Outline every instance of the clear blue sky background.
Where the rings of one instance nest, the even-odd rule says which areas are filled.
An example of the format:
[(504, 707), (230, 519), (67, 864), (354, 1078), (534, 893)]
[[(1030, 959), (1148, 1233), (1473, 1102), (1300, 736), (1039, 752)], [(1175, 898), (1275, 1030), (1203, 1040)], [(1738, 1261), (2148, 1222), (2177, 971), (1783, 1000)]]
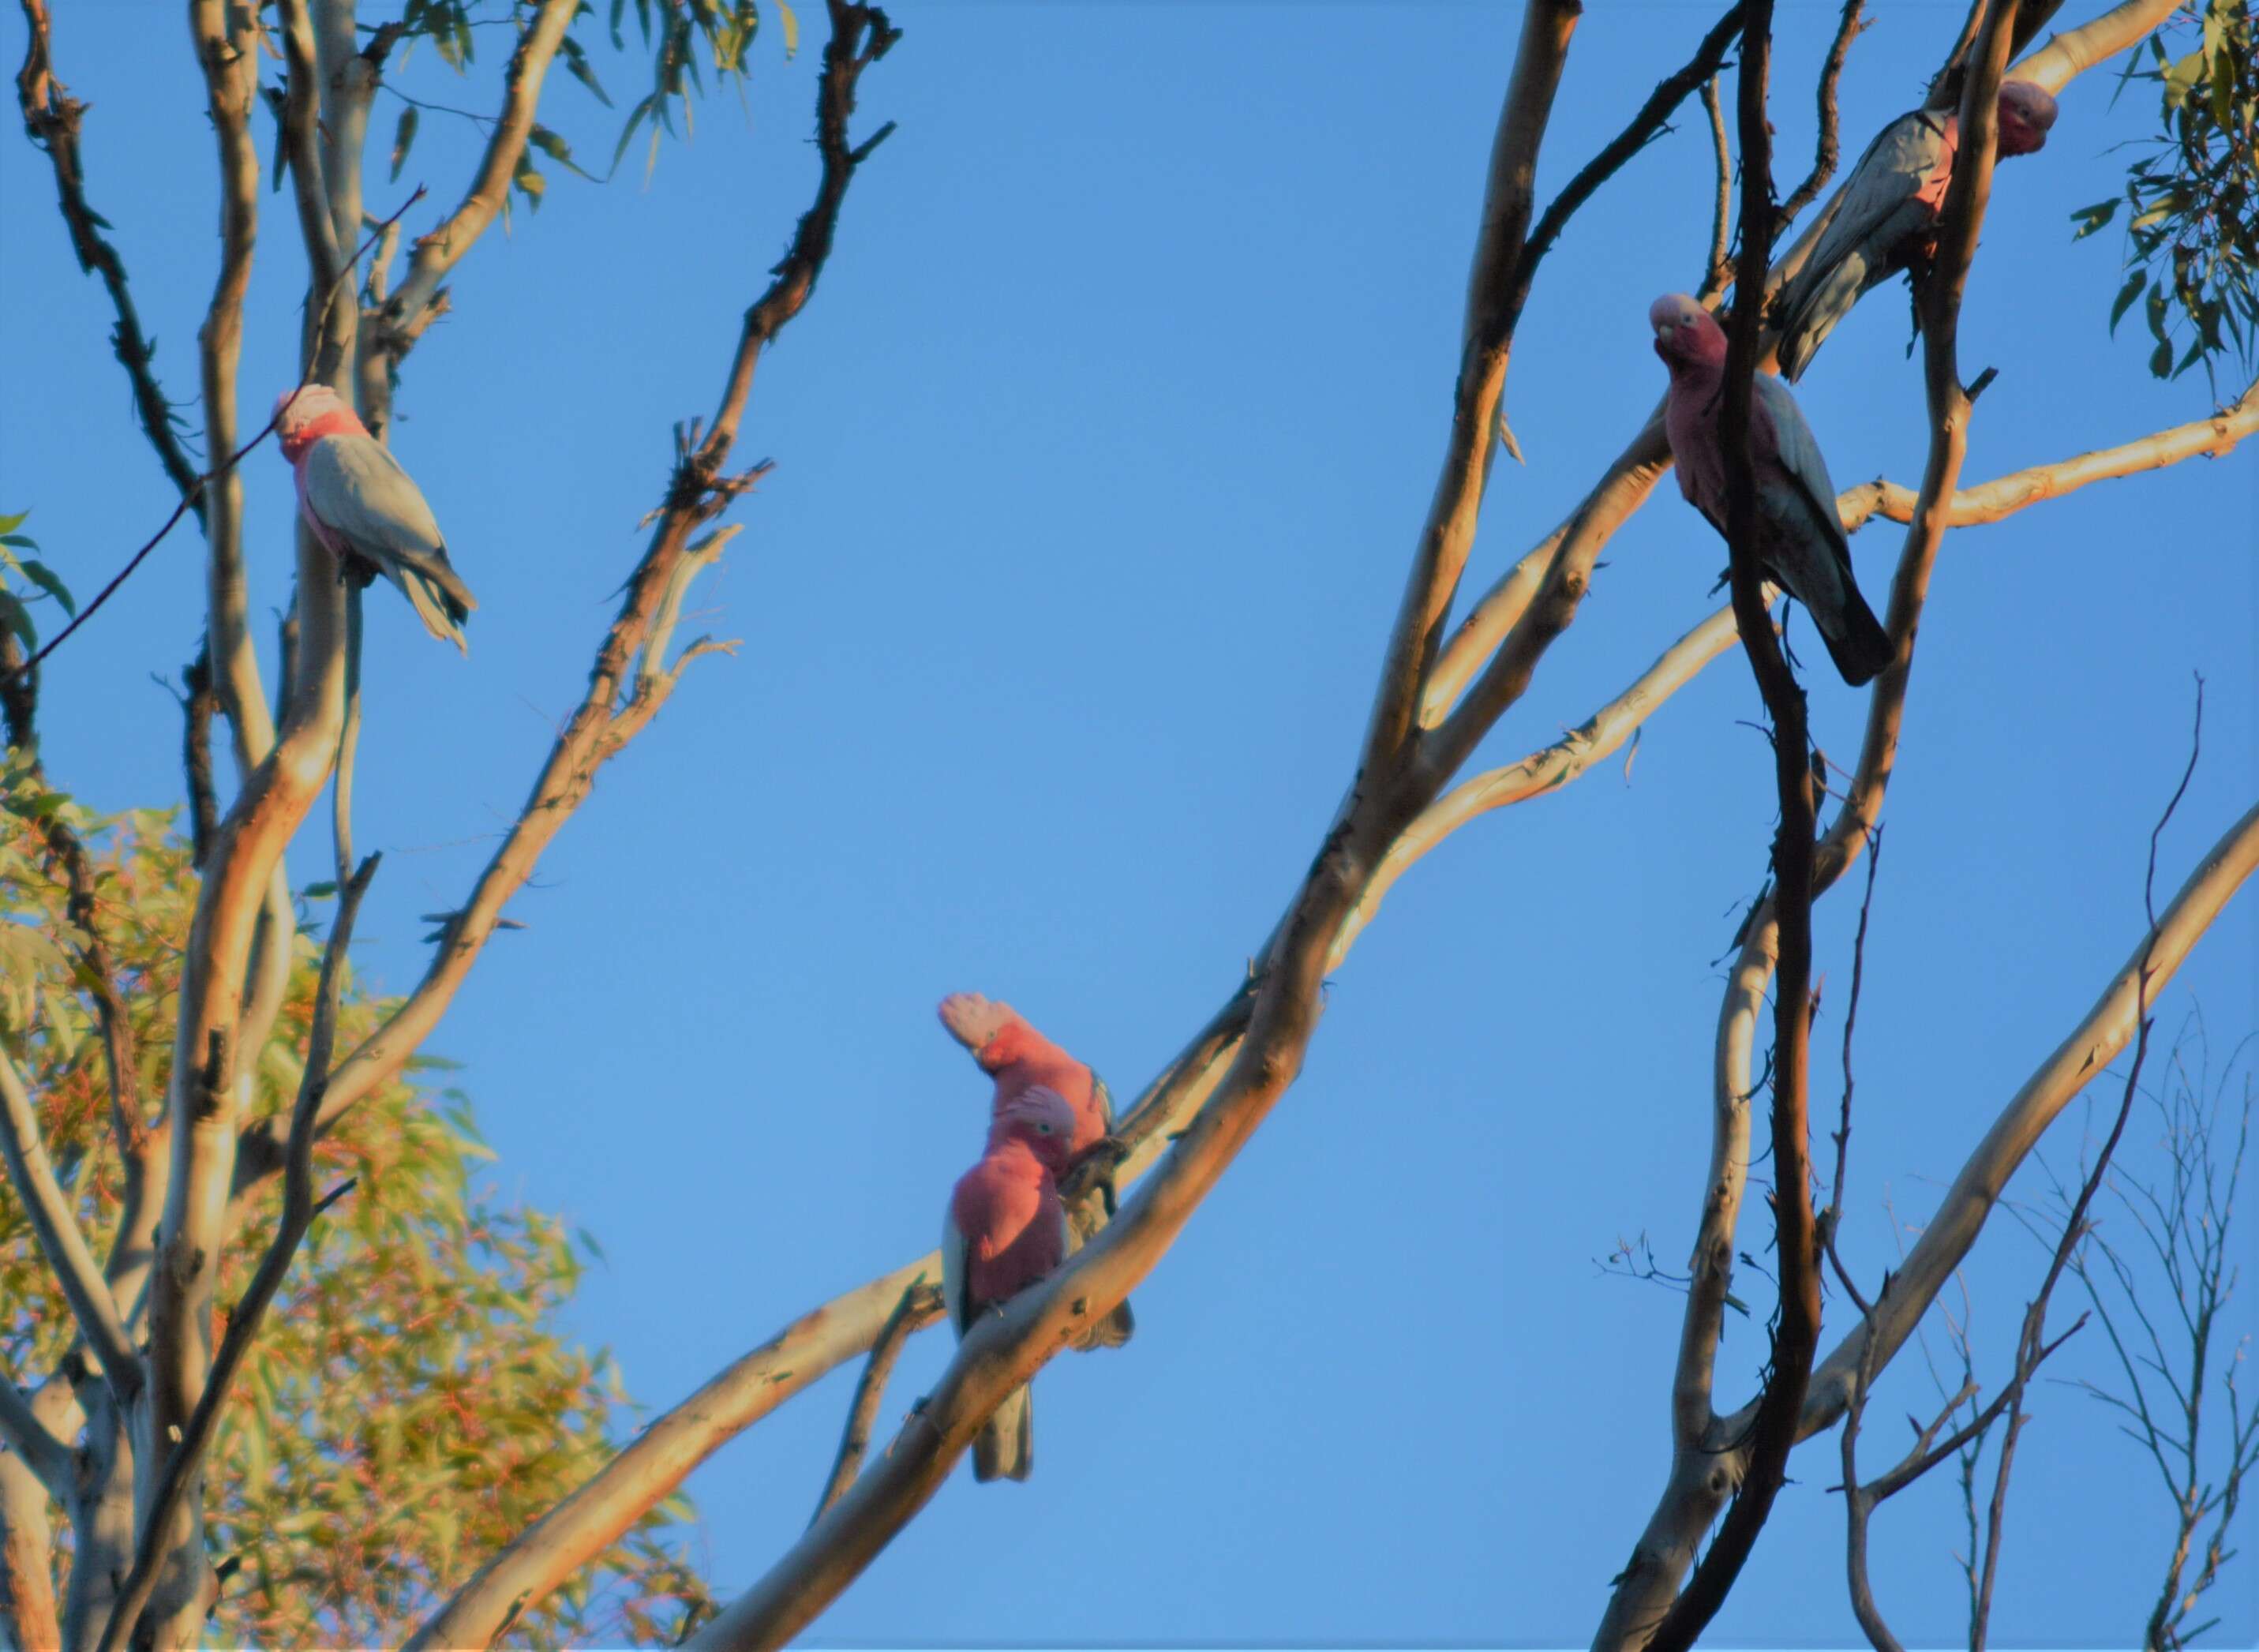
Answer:
[[(987, 1087), (932, 1017), (953, 987), (1008, 997), (1132, 1095), (1232, 987), (1326, 825), (1346, 777), (1448, 412), (1474, 214), (1515, 29), (1508, 7), (903, 5), (899, 50), (867, 76), (859, 130), (901, 124), (854, 185), (836, 253), (809, 311), (764, 364), (741, 452), (778, 463), (691, 627), (743, 637), (736, 661), (702, 664), (653, 730), (605, 773), (431, 1043), (464, 1064), (504, 1186), (600, 1236), (606, 1259), (573, 1309), (573, 1329), (608, 1345), (655, 1408), (832, 1293), (932, 1243), (948, 1186), (971, 1161)], [(1040, 1383), (1037, 1478), (983, 1489), (962, 1471), (817, 1627), (823, 1642), (1584, 1642), (1662, 1483), (1677, 1299), (1593, 1260), (1635, 1234), (1683, 1257), (1701, 1191), (1716, 965), (1757, 882), (1774, 814), (1757, 699), (1735, 657), (1657, 713), (1628, 774), (1613, 762), (1558, 796), (1484, 821), (1401, 885), (1340, 975), (1301, 1080), (1138, 1296), (1127, 1352), (1062, 1361)], [(2161, 853), (2160, 901), (2250, 799), (2255, 764), (2254, 471), (2248, 453), (2117, 484), (1953, 536), (1935, 580), (1891, 799), (1860, 1048), (1848, 1248), (1869, 1279), (2138, 938), (2145, 837), (2186, 756), (2192, 669), (2208, 678), (2205, 759)], [(379, 592), (369, 637), (360, 836), (388, 860), (355, 950), (367, 980), (404, 989), (422, 971), (417, 915), (458, 904), (579, 692), (666, 472), (669, 422), (710, 412), (738, 317), (805, 202), (818, 6), (786, 64), (774, 31), (759, 46), (747, 114), (713, 100), (648, 188), (632, 161), (608, 188), (552, 170), (548, 201), (467, 260), (453, 305), (406, 367), (395, 447), (429, 495), (481, 602), (467, 664)], [(1963, 327), (1964, 363), (2001, 374), (1977, 415), (1971, 480), (2134, 437), (2208, 410), (2198, 376), (2166, 387), (2104, 333), (2120, 272), (2116, 232), (2070, 246), (2069, 213), (2108, 195), (2155, 117), (2147, 88), (2108, 108), (2112, 77), (2073, 86), (2045, 156), (2003, 169)], [(1479, 587), (1564, 512), (1662, 386), (1645, 306), (1702, 261), (1711, 193), (1707, 132), (1692, 110), (1575, 221), (1540, 278), (1508, 395), (1528, 466), (1495, 477), (1470, 582)], [(90, 592), (169, 509), (167, 486), (132, 422), (103, 298), (70, 264), (43, 162), (13, 135), (0, 145), (7, 395), (1, 506), (31, 509), (57, 567)], [(169, 391), (185, 398), (215, 264), (215, 182), (200, 91), (175, 8), (66, 4), (55, 28), (59, 69), (92, 105), (89, 189), (115, 224)], [(2154, 1472), (2092, 1399), (2045, 1385), (2018, 1467), (1997, 1639), (2005, 1645), (2130, 1643), (2161, 1577), (2168, 1510)], [(200, 544), (176, 536), (55, 664), (46, 690), (49, 759), (101, 806), (176, 799), (176, 711), (149, 678), (189, 657), (200, 623)], [(1707, 609), (1723, 550), (1666, 490), (1616, 540), (1573, 630), (1483, 755), (1507, 761), (1584, 718)], [(804, 1522), (835, 1444), (852, 1372), (839, 1373), (721, 1454), (690, 1482), (723, 1593), (755, 1578)], [(1841, 1643), (1852, 1635), (1833, 1440), (1799, 1454), (1771, 1528), (1718, 1628), (1746, 1645)], [(1912, 484), (1924, 450), (1900, 289), (1878, 293), (1840, 331), (1799, 394), (1840, 483), (1884, 474)], [(1578, 32), (1541, 184), (1550, 193), (1682, 61), (1713, 15), (1691, 4), (1595, 7)], [(1908, 1641), (1960, 1633), (1957, 1498), (1940, 1475), (1884, 1512), (1878, 1588)], [(1918, 97), (1958, 4), (1882, 6), (1842, 89), (1847, 151)], [(263, 196), (244, 400), (289, 381), (303, 280), (288, 195)], [(2217, 1055), (2259, 1023), (2247, 894), (2161, 1007), (2169, 1031), (2200, 1000)], [(2041, 1269), (2040, 1249), (2004, 1218), (1967, 1280), (1988, 1391)], [(1784, 4), (1776, 68), (1784, 189), (1808, 161), (1809, 91), (1835, 8)], [(383, 182), (388, 97), (371, 145), (381, 210), (428, 181), (423, 229), (460, 193), (478, 139), (431, 114), (397, 186)], [(289, 478), (271, 451), (249, 463), (254, 612), (286, 601)], [(490, 108), (502, 32), (481, 32), (481, 62), (459, 83), (426, 48), (403, 83), (421, 96)], [(560, 75), (546, 121), (585, 161), (609, 154), (618, 118)], [(1835, 682), (1806, 630), (1816, 733), (1842, 761), (1855, 751), (1863, 701)], [(1819, 923), (1830, 1003), (1819, 1037), (1839, 1036), (1855, 895), (1828, 901)], [(1878, 1399), (1872, 1458), (1935, 1402), (1910, 1356)], [(2216, 1597), (2221, 1644), (2250, 1644), (2259, 1563), (2237, 1561)], [(1721, 1394), (1746, 1392), (1764, 1347), (1762, 1325), (1735, 1321), (1721, 1355)], [(897, 1416), (948, 1353), (928, 1335), (897, 1377)], [(1899, 530), (1856, 542), (1879, 607)], [(2091, 1328), (2056, 1375), (2108, 1374)], [(648, 70), (598, 49), (624, 106)], [(294, 853), (301, 880), (328, 876), (325, 834)], [(2154, 1170), (2154, 1131), (2137, 1129), (2132, 1166)], [(18, 16), (0, 19), (0, 59), (20, 53)]]

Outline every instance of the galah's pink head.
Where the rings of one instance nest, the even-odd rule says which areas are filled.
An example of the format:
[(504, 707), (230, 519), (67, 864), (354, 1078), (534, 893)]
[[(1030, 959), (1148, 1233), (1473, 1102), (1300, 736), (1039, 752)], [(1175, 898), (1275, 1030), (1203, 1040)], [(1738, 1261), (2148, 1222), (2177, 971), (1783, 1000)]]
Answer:
[(1714, 318), (1692, 297), (1681, 294), (1670, 294), (1657, 299), (1650, 307), (1650, 320), (1654, 330), (1656, 352), (1670, 367), (1722, 366), (1727, 352), (1727, 338)]
[(2036, 153), (2045, 146), (2048, 132), (2057, 118), (2057, 102), (2046, 89), (2029, 81), (2011, 80), (2002, 82), (1998, 96), (1998, 155), (2004, 158)]
[(1053, 1176), (1063, 1174), (1072, 1155), (1072, 1142), (1077, 1122), (1073, 1107), (1058, 1092), (1038, 1085), (1019, 1093), (997, 1112), (991, 1124), (990, 1141), (994, 1146), (1009, 1141), (1023, 1144)]
[(349, 405), (327, 385), (311, 384), (284, 392), (275, 402), (275, 429), (286, 459), (295, 464), (307, 447), (324, 436), (367, 432)]

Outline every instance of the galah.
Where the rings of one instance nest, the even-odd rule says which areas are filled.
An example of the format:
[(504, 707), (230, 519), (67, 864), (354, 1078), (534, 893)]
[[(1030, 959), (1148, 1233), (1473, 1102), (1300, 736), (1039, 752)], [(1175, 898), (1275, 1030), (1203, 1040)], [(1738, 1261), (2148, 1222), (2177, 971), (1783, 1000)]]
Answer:
[[(1071, 1147), (1078, 1159), (1110, 1137), (1115, 1128), (1109, 1092), (1091, 1069), (1039, 1033), (1011, 1005), (959, 992), (942, 1000), (937, 1013), (945, 1028), (971, 1052), (977, 1065), (994, 1079), (991, 1119), (1001, 1118), (1008, 1104), (1033, 1087), (1042, 1086), (1063, 1096), (1075, 1111), (1077, 1123)], [(1109, 1169), (1094, 1182), (1093, 1191), (1069, 1205), (1069, 1253), (1075, 1252), (1103, 1228), (1116, 1209), (1116, 1186)], [(1127, 1300), (1074, 1337), (1072, 1345), (1080, 1351), (1123, 1346), (1134, 1332), (1134, 1317)]]
[[(1071, 1160), (1076, 1112), (1057, 1092), (1033, 1086), (998, 1110), (983, 1157), (954, 1185), (945, 1215), (941, 1245), (945, 1307), (960, 1342), (984, 1314), (1060, 1266), (1067, 1253), (1067, 1223), (1056, 1181)], [(1032, 1412), (1030, 1389), (1023, 1385), (1006, 1399), (975, 1438), (973, 1455), (976, 1480), (1026, 1479), (1032, 1469)]]
[[(1806, 605), (1843, 680), (1857, 687), (1893, 661), (1896, 649), (1858, 591), (1835, 504), (1836, 493), (1815, 440), (1790, 391), (1777, 378), (1761, 373), (1755, 378), (1749, 438), (1754, 472), (1757, 556), (1768, 579)], [(1656, 350), (1671, 371), (1664, 418), (1682, 492), (1723, 537), (1727, 531), (1726, 479), (1721, 431), (1727, 338), (1714, 319), (1691, 296), (1668, 294), (1650, 306)]]
[[(1782, 376), (1796, 381), (1828, 333), (1866, 291), (1899, 270), (1926, 260), (1933, 253), (1935, 228), (1952, 174), (1959, 139), (1957, 112), (1916, 110), (1892, 121), (1868, 147), (1844, 187), (1838, 208), (1814, 246), (1809, 260), (1777, 298), (1781, 324), (1778, 358)], [(1997, 153), (2000, 159), (2031, 153), (2043, 147), (2058, 110), (2053, 96), (2032, 82), (2004, 81), (1999, 92)]]
[(386, 576), (405, 595), (431, 634), (468, 652), (460, 624), (477, 602), (449, 562), (442, 534), (422, 493), (387, 448), (371, 436), (350, 407), (327, 386), (316, 384), (287, 392), (276, 402), (276, 429), (284, 457), (293, 465), (300, 510), (311, 530), (340, 566), (367, 581), (371, 569)]

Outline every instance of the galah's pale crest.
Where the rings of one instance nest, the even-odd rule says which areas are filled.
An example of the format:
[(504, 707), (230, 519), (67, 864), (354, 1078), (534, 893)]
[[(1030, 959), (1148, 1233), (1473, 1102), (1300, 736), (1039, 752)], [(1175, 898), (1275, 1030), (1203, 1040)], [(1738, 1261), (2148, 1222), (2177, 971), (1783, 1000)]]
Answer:
[[(1075, 1110), (1058, 1093), (1036, 1086), (998, 1110), (983, 1158), (956, 1182), (943, 1227), (944, 1291), (947, 1312), (961, 1341), (982, 1315), (1058, 1267), (1066, 1256), (1067, 1224), (1056, 1183), (1073, 1156), (1070, 1144), (1076, 1128)], [(972, 1449), (976, 1480), (1026, 1479), (1033, 1466), (1030, 1391), (1024, 1385), (1005, 1399), (976, 1437)]]
[[(1799, 379), (1821, 344), (1866, 291), (1901, 269), (1928, 259), (1934, 248), (1934, 231), (1952, 174), (1959, 138), (1956, 112), (1914, 110), (1885, 127), (1861, 158), (1843, 189), (1838, 206), (1803, 267), (1777, 299), (1781, 323), (1778, 358), (1783, 377)], [(1999, 92), (1997, 155), (2006, 159), (2042, 149), (2057, 114), (2055, 98), (2035, 82), (2010, 79)]]
[[(1858, 591), (1835, 504), (1836, 494), (1816, 443), (1790, 391), (1778, 379), (1761, 373), (1755, 379), (1749, 438), (1754, 470), (1757, 557), (1768, 579), (1806, 605), (1843, 680), (1856, 687), (1869, 680), (1895, 659), (1895, 647)], [(1721, 430), (1727, 338), (1714, 319), (1692, 297), (1669, 294), (1650, 309), (1657, 351), (1671, 372), (1664, 422), (1684, 495), (1724, 537), (1727, 532), (1726, 481)]]
[[(1071, 1146), (1078, 1157), (1112, 1134), (1114, 1124), (1109, 1092), (1091, 1069), (1037, 1031), (1011, 1005), (966, 992), (943, 999), (937, 1013), (945, 1028), (967, 1048), (980, 1068), (994, 1079), (991, 1119), (999, 1118), (1010, 1102), (1037, 1085), (1060, 1094), (1075, 1111), (1077, 1124)], [(1116, 1208), (1116, 1186), (1111, 1172), (1101, 1176), (1091, 1192), (1068, 1206), (1070, 1255), (1105, 1228)], [(1132, 1335), (1135, 1320), (1127, 1300), (1080, 1334), (1071, 1344), (1080, 1351), (1122, 1346)]]
[(371, 436), (349, 406), (326, 385), (308, 385), (277, 398), (276, 428), (284, 457), (293, 465), (300, 509), (310, 529), (345, 571), (381, 573), (405, 594), (431, 633), (468, 652), (460, 625), (477, 602), (449, 562), (443, 538), (424, 496), (388, 449)]

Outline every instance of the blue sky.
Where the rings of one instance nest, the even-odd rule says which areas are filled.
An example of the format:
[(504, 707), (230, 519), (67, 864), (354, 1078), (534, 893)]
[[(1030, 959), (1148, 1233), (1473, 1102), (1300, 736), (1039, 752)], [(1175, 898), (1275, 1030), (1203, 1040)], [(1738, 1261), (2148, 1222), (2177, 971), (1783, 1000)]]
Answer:
[[(931, 1018), (946, 991), (1007, 997), (1133, 1094), (1229, 991), (1293, 891), (1347, 775), (1449, 415), (1466, 259), (1516, 18), (1507, 7), (903, 5), (897, 51), (868, 75), (858, 129), (901, 128), (859, 177), (809, 312), (764, 363), (739, 452), (778, 464), (690, 625), (745, 640), (684, 687), (597, 786), (428, 1047), (464, 1063), (503, 1186), (596, 1233), (572, 1328), (616, 1352), (631, 1390), (667, 1406), (787, 1319), (932, 1244), (950, 1182), (977, 1150), (987, 1088)], [(1644, 1229), (1666, 1264), (1684, 1256), (1700, 1192), (1719, 959), (1763, 871), (1773, 809), (1749, 680), (1730, 656), (1664, 708), (1622, 765), (1486, 822), (1434, 854), (1394, 894), (1337, 976), (1304, 1076), (1138, 1296), (1137, 1342), (1121, 1355), (1055, 1361), (1039, 1381), (1037, 1477), (1025, 1487), (976, 1487), (963, 1470), (816, 1629), (830, 1642), (1585, 1642), (1665, 1470), (1677, 1298), (1601, 1275), (1593, 1259)], [(2205, 759), (2162, 848), (2159, 901), (2248, 801), (2258, 777), (2253, 465), (2248, 453), (2097, 488), (1947, 541), (1927, 617), (1896, 781), (1861, 1017), (1848, 1252), (1869, 1280), (2134, 943), (2147, 835), (2185, 758), (2192, 669), (2206, 675)], [(355, 951), (366, 979), (403, 989), (421, 972), (418, 914), (458, 904), (576, 696), (657, 497), (673, 421), (710, 411), (743, 307), (781, 247), (813, 175), (805, 141), (819, 8), (795, 62), (759, 47), (746, 108), (710, 101), (649, 186), (555, 176), (453, 279), (453, 309), (408, 364), (394, 437), (481, 601), (467, 663), (380, 592), (371, 604), (358, 834), (387, 852)], [(2129, 438), (2209, 411), (2197, 376), (2160, 385), (2133, 332), (2113, 344), (2104, 318), (2120, 274), (2115, 232), (2069, 243), (2072, 210), (2107, 196), (2155, 115), (2090, 75), (2040, 157), (2004, 167), (1963, 329), (1964, 365), (2001, 376), (1985, 395), (1966, 474), (1976, 479)], [(1663, 383), (1644, 310), (1657, 293), (1692, 287), (1705, 250), (1712, 177), (1699, 111), (1576, 219), (1539, 278), (1507, 389), (1526, 462), (1494, 476), (1471, 577), (1478, 589), (1560, 517), (1651, 405)], [(0, 142), (10, 253), (0, 281), (15, 395), (0, 402), (1, 495), (82, 593), (96, 586), (171, 508), (132, 424), (103, 298), (72, 265), (41, 160)], [(89, 189), (114, 224), (176, 397), (195, 387), (194, 335), (210, 290), (215, 182), (184, 33), (139, 4), (63, 8), (56, 61), (87, 116)], [(2124, 1644), (2154, 1598), (2168, 1510), (2154, 1472), (2092, 1399), (2047, 1385), (2019, 1456), (1995, 1644)], [(191, 653), (200, 623), (201, 545), (181, 532), (54, 663), (46, 692), (48, 758), (100, 807), (177, 799), (176, 714), (151, 673)], [(1507, 761), (1582, 719), (1707, 610), (1723, 548), (1669, 485), (1616, 540), (1574, 628), (1483, 751)], [(839, 1373), (723, 1452), (691, 1484), (705, 1560), (732, 1594), (798, 1535), (824, 1475), (852, 1379)], [(1840, 1644), (1853, 1636), (1832, 1439), (1799, 1454), (1768, 1532), (1718, 1627), (1733, 1644)], [(1878, 291), (1799, 389), (1837, 481), (1918, 478), (1924, 451), (1900, 288)], [(1692, 4), (1594, 8), (1577, 34), (1540, 186), (1549, 194), (1677, 67), (1713, 15)], [(1957, 1495), (1935, 1476), (1880, 1516), (1878, 1590), (1910, 1643), (1960, 1632)], [(1885, 7), (1842, 90), (1847, 152), (1915, 99), (1962, 8)], [(303, 274), (287, 195), (263, 196), (243, 397), (289, 380)], [(2259, 1024), (2254, 909), (2247, 895), (2161, 1007), (2168, 1031), (2200, 1002), (2218, 1054)], [(382, 180), (391, 100), (374, 122), (370, 202), (420, 231), (457, 197), (478, 135), (429, 114), (396, 186)], [(1774, 108), (1785, 189), (1808, 155), (1831, 5), (1783, 4)], [(2001, 1380), (2040, 1247), (2005, 1220), (1966, 1277), (1988, 1392)], [(255, 614), (285, 602), (291, 502), (271, 452), (248, 463)], [(560, 76), (544, 118), (601, 160), (618, 116)], [(1932, 1390), (1912, 1356), (1888, 1375), (1870, 1423), (1876, 1463)], [(2236, 1562), (2215, 1596), (2220, 1645), (2259, 1635), (2259, 1564)], [(418, 96), (492, 104), (502, 52), (460, 83), (427, 50), (402, 82)], [(1826, 903), (1819, 963), (1832, 985), (1818, 1044), (1832, 1052), (1855, 897)], [(1809, 671), (1816, 737), (1848, 762), (1863, 702)], [(1721, 1360), (1722, 1396), (1747, 1392), (1762, 1328), (1736, 1321)], [(1896, 530), (1855, 540), (1862, 585), (1879, 607)], [(946, 1357), (919, 1340), (888, 1402), (898, 1415)], [(301, 881), (328, 876), (325, 834), (294, 852)], [(2056, 1374), (2107, 1374), (2085, 1332)], [(597, 47), (616, 96), (640, 71)], [(2154, 1141), (2129, 1139), (2128, 1163), (2154, 1169)]]

